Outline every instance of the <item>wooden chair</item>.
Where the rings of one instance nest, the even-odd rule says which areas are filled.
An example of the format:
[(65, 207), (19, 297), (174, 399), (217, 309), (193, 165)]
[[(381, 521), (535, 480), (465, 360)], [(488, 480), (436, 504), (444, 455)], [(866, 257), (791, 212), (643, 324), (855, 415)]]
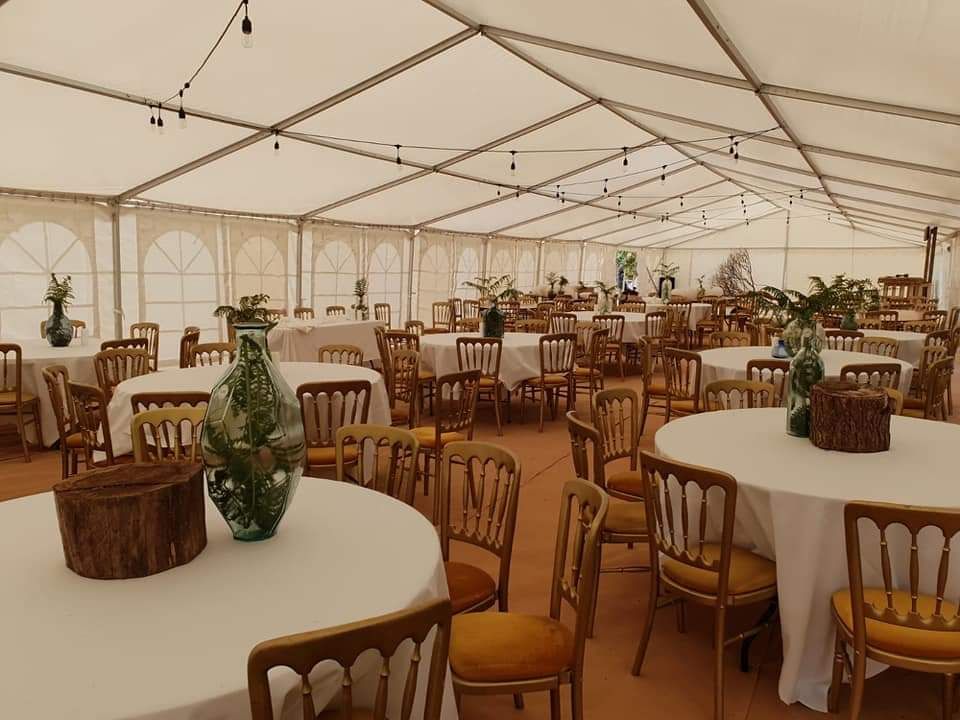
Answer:
[(578, 321), (576, 314), (564, 312), (553, 313), (550, 317), (550, 332), (557, 334), (561, 333), (565, 334), (572, 333), (576, 333), (576, 329)]
[(772, 384), (747, 380), (720, 380), (708, 383), (704, 390), (705, 411), (713, 411), (752, 408), (764, 408), (773, 406), (773, 401), (776, 396), (776, 388)]
[[(336, 442), (338, 429), (346, 425), (367, 424), (372, 386), (369, 380), (353, 380), (349, 381), (325, 381), (305, 383), (297, 387), (296, 392), (300, 407), (306, 441), (306, 470), (308, 475), (313, 471), (328, 471), (338, 468)], [(358, 460), (358, 451), (355, 447), (343, 449), (343, 462), (352, 468), (356, 467)]]
[(667, 315), (665, 311), (654, 311), (645, 314), (644, 325), (644, 336), (648, 343), (648, 349), (650, 357), (651, 367), (655, 365), (657, 358), (662, 358), (662, 353), (668, 342), (670, 337), (669, 325), (667, 319)]
[(33, 394), (26, 392), (23, 386), (22, 369), (22, 349), (20, 345), (12, 343), (1, 343), (0, 348), (0, 417), (13, 417), (21, 444), (24, 461), (29, 463), (31, 461), (29, 444), (26, 433), (27, 426), (34, 426), (38, 443), (42, 448), (42, 433), (39, 398)]
[(516, 321), (514, 327), (514, 332), (522, 333), (545, 334), (549, 332), (549, 324), (546, 319), (536, 318), (521, 319)]
[[(72, 382), (68, 383), (70, 397), (73, 402), (73, 415), (75, 419), (77, 431), (81, 434), (83, 449), (83, 459), (86, 468), (111, 466), (119, 463), (132, 461), (132, 455), (118, 456), (114, 454), (109, 421), (107, 415), (107, 399), (105, 393), (98, 387)], [(102, 452), (105, 456), (104, 460), (94, 461), (95, 452)]]
[(448, 303), (450, 303), (452, 307), (455, 319), (459, 319), (463, 317), (463, 300), (458, 297), (452, 297), (448, 299)]
[(754, 344), (753, 339), (749, 331), (715, 331), (708, 336), (709, 348), (741, 347), (748, 347)]
[(520, 305), (518, 301), (502, 301), (499, 303), (499, 307), (504, 316), (504, 325), (506, 330), (512, 330), (515, 326), (516, 321), (519, 319)]
[(199, 343), (193, 346), (191, 352), (190, 367), (204, 367), (216, 365), (227, 365), (234, 361), (236, 354), (236, 344), (233, 342), (212, 342), (208, 343)]
[(328, 317), (333, 317), (346, 316), (346, 308), (341, 305), (330, 305), (325, 308), (325, 315)]
[(69, 372), (66, 366), (52, 365), (44, 368), (41, 372), (46, 385), (57, 425), (61, 458), (61, 478), (65, 479), (77, 473), (79, 469), (79, 463), (83, 456), (83, 439), (77, 430), (73, 414), (73, 404), (69, 392)]
[(551, 417), (555, 419), (560, 395), (566, 392), (567, 410), (571, 410), (575, 399), (574, 367), (576, 351), (576, 334), (560, 333), (541, 336), (539, 343), (540, 374), (536, 377), (524, 380), (521, 387), (520, 415), (523, 420), (525, 405), (525, 397), (529, 391), (532, 401), (536, 401), (539, 394), (539, 432), (543, 431), (544, 413), (549, 404)]
[[(549, 615), (545, 617), (510, 613), (467, 613), (454, 616), (450, 652), (450, 664), (455, 695), (460, 706), (464, 694), (515, 694), (547, 690), (550, 695), (551, 718), (560, 718), (560, 686), (570, 685), (572, 720), (583, 720), (583, 692), (584, 652), (588, 626), (592, 613), (599, 567), (598, 546), (607, 513), (608, 499), (598, 486), (582, 480), (571, 480), (563, 486), (551, 588)], [(561, 608), (566, 602), (576, 614), (573, 631), (560, 621)]]
[(480, 318), (459, 318), (456, 322), (455, 332), (472, 333), (480, 332)]
[[(441, 470), (439, 527), (441, 547), (449, 591), (454, 614), (482, 611), (495, 605), (500, 612), (508, 612), (508, 590), (521, 478), (520, 461), (508, 449), (492, 444), (473, 441), (455, 441), (446, 446)], [(496, 559), (498, 567), (497, 579), (476, 564), (450, 560), (452, 543), (461, 543), (478, 548)]]
[[(689, 326), (692, 302), (683, 301), (679, 302), (669, 302), (666, 307), (668, 332), (674, 343), (682, 347), (689, 347), (691, 334)], [(743, 327), (737, 329), (743, 330)]]
[[(591, 403), (591, 423), (600, 435), (597, 476), (602, 487), (612, 496), (620, 499), (633, 501), (642, 500), (643, 494), (640, 476), (638, 470), (638, 454), (644, 419), (644, 400), (633, 388), (619, 387), (603, 390), (595, 395)], [(612, 471), (606, 466), (625, 459), (629, 462), (627, 470)]]
[(139, 412), (132, 417), (132, 434), (134, 461), (140, 463), (187, 462), (192, 463), (201, 463), (200, 440), (203, 422), (206, 411), (206, 407), (174, 406)]
[[(411, 349), (420, 352), (420, 336), (412, 333), (391, 330), (383, 333), (384, 346), (389, 356), (401, 349)], [(422, 411), (424, 399), (429, 402), (429, 410), (432, 415), (436, 381), (436, 377), (434, 373), (419, 367), (418, 388), (420, 395), (418, 402)], [(388, 368), (387, 377), (392, 377), (392, 373), (389, 369), (391, 362), (388, 356), (387, 363)]]
[(711, 306), (710, 312), (706, 317), (699, 320), (696, 324), (697, 345), (702, 347), (704, 336), (708, 337), (714, 333), (724, 331), (725, 326), (726, 306), (725, 302), (722, 298), (709, 301)]
[(785, 400), (787, 392), (790, 367), (790, 361), (778, 359), (749, 360), (746, 367), (746, 380), (772, 384), (775, 389), (775, 394), (772, 402), (773, 406), (781, 406)]
[(455, 328), (455, 314), (450, 303), (446, 301), (440, 301), (432, 303), (432, 327), (453, 331)]
[[(419, 364), (420, 354), (416, 350), (408, 349), (398, 349), (392, 353), (390, 371), (391, 375), (387, 384), (390, 389), (389, 395), (391, 406), (391, 425), (406, 425), (411, 429), (419, 425), (419, 402), (420, 398), (419, 383)], [(399, 406), (398, 402), (404, 403), (405, 407)]]
[[(436, 411), (433, 425), (414, 427), (413, 431), (419, 442), (423, 461), (421, 476), (424, 484), (424, 495), (429, 494), (430, 476), (438, 477), (446, 445), (455, 441), (472, 440), (473, 436), (476, 407), (480, 384), (481, 371), (475, 369), (438, 377), (436, 381)], [(432, 518), (438, 520), (440, 496), (439, 492), (435, 492)], [(431, 472), (431, 461), (434, 468)]]
[(608, 331), (607, 345), (605, 351), (605, 362), (616, 364), (619, 368), (621, 379), (625, 378), (624, 365), (626, 356), (623, 339), (625, 320), (624, 315), (614, 314), (599, 314), (592, 317), (593, 323)]
[[(302, 717), (320, 720), (386, 720), (389, 704), (392, 708), (390, 717), (409, 720), (417, 693), (419, 668), (423, 645), (435, 630), (424, 695), (422, 720), (440, 720), (448, 660), (451, 610), (449, 599), (437, 600), (402, 611), (346, 625), (267, 640), (253, 648), (247, 662), (248, 688), (252, 720), (274, 720), (273, 707), (268, 674), (273, 668), (286, 667), (299, 674)], [(341, 708), (317, 714), (309, 674), (319, 663), (327, 661), (337, 662), (342, 670)], [(381, 658), (374, 710), (355, 710), (353, 704), (353, 681), (351, 670), (361, 656), (368, 655), (370, 650), (376, 650)], [(400, 671), (401, 662), (407, 664), (407, 673), (401, 684), (403, 691), (399, 702), (389, 703), (391, 673)], [(413, 644), (412, 652), (407, 656), (410, 640)]]
[(294, 318), (304, 320), (311, 320), (315, 319), (315, 314), (312, 307), (302, 306), (295, 307), (293, 312)]
[(130, 330), (130, 336), (133, 338), (145, 338), (147, 341), (147, 349), (149, 357), (149, 368), (151, 372), (156, 372), (158, 368), (158, 356), (159, 350), (160, 328), (159, 324), (150, 322), (139, 322), (131, 325)]
[(331, 344), (321, 346), (318, 350), (318, 362), (348, 365), (362, 367), (364, 362), (364, 355), (363, 351), (360, 347), (349, 344)]
[[(855, 720), (860, 716), (864, 692), (867, 660), (872, 660), (896, 667), (942, 675), (942, 717), (948, 719), (954, 716), (956, 676), (960, 673), (960, 612), (956, 603), (946, 599), (951, 572), (950, 547), (960, 529), (960, 510), (917, 507), (879, 503), (851, 502), (844, 507), (844, 521), (848, 588), (834, 592), (831, 603), (836, 633), (832, 680), (828, 696), (828, 710), (838, 712), (844, 670), (851, 677), (850, 718)], [(927, 582), (923, 582), (918, 537), (923, 530), (934, 530), (939, 548), (938, 563), (930, 562), (929, 568), (936, 567), (936, 578), (930, 573)], [(863, 551), (867, 541), (860, 532), (879, 533), (878, 549), (868, 554)], [(881, 576), (880, 585), (866, 584), (864, 572)], [(901, 533), (911, 539), (900, 544), (895, 537)], [(880, 573), (876, 568), (877, 553), (880, 561)], [(931, 592), (921, 591), (929, 582)], [(852, 647), (853, 657), (847, 652)]]
[(498, 436), (502, 436), (501, 404), (505, 393), (509, 405), (509, 394), (500, 380), (500, 368), (502, 352), (502, 338), (458, 337), (456, 343), (459, 371), (480, 370), (478, 401), (486, 400), (492, 402), (496, 421)]
[(854, 351), (858, 340), (864, 337), (864, 333), (860, 331), (845, 330), (839, 329), (829, 329), (825, 330), (826, 340), (826, 349), (848, 351)]
[(101, 351), (116, 349), (141, 349), (147, 352), (148, 350), (149, 342), (147, 338), (139, 337), (141, 338), (123, 338), (112, 340), (108, 340), (102, 341), (100, 347)]
[(374, 319), (383, 323), (385, 328), (389, 330), (391, 328), (392, 316), (392, 311), (389, 303), (374, 303)]
[(618, 304), (617, 311), (621, 313), (638, 313), (642, 314), (646, 312), (646, 301), (630, 301), (628, 302), (622, 302)]
[(462, 318), (479, 318), (480, 314), (480, 304), (478, 300), (472, 300), (468, 299), (463, 301), (462, 306)]
[(859, 338), (856, 342), (855, 349), (859, 352), (893, 358), (897, 357), (899, 350), (899, 341), (890, 338), (878, 336), (866, 336)]
[[(641, 452), (641, 467), (649, 527), (649, 552), (652, 566), (646, 620), (632, 671), (634, 675), (639, 675), (649, 642), (656, 612), (662, 600), (671, 598), (680, 603), (682, 620), (684, 603), (691, 602), (714, 609), (714, 720), (724, 719), (724, 653), (728, 645), (741, 641), (741, 670), (749, 669), (749, 648), (753, 638), (771, 621), (776, 612), (776, 567), (774, 563), (733, 544), (737, 491), (736, 479), (725, 473), (667, 460), (652, 453)], [(727, 639), (726, 630), (727, 608), (766, 603), (768, 607), (759, 624), (750, 630)], [(707, 494), (722, 507), (718, 542), (706, 542), (708, 521)]]
[(948, 312), (948, 317), (946, 325), (946, 329), (953, 330), (960, 326), (960, 306), (952, 306)]
[[(413, 506), (416, 487), (417, 458), (419, 451), (419, 442), (411, 432), (403, 429), (370, 424), (355, 424), (342, 426), (336, 432), (335, 444), (336, 452), (336, 478), (340, 481), (350, 481)], [(348, 473), (348, 468), (353, 473), (352, 478)]]
[[(593, 481), (600, 488), (606, 490), (605, 468), (604, 456), (624, 457), (612, 443), (622, 443), (624, 439), (622, 429), (607, 427), (607, 433), (601, 433), (596, 426), (582, 420), (575, 410), (566, 413), (571, 444), (571, 456), (576, 476), (581, 479)], [(608, 513), (600, 539), (601, 546), (598, 550), (597, 565), (602, 566), (601, 556), (603, 544), (625, 545), (629, 546), (646, 541), (647, 530), (645, 510), (642, 498), (635, 496), (627, 496), (628, 502), (611, 502), (608, 507)], [(617, 568), (616, 572), (649, 570), (648, 566), (634, 566), (627, 568)], [(587, 636), (593, 638), (595, 617), (590, 617)], [(597, 599), (595, 597), (593, 606), (595, 616)], [(611, 420), (609, 416), (600, 416), (605, 420)], [(595, 588), (599, 592), (599, 582)], [(634, 413), (637, 404), (633, 403)]]
[(188, 327), (184, 331), (183, 335), (181, 336), (179, 348), (179, 368), (186, 368), (191, 366), (193, 347), (199, 344), (200, 330)]
[(922, 320), (927, 321), (933, 321), (936, 326), (935, 330), (941, 330), (946, 329), (949, 316), (948, 310), (928, 310), (923, 312), (922, 316)]
[(209, 403), (210, 393), (205, 391), (174, 392), (163, 391), (159, 392), (146, 392), (136, 393), (131, 396), (131, 406), (133, 415), (150, 410), (171, 407), (186, 407), (203, 408)]
[(666, 399), (665, 422), (669, 422), (672, 417), (700, 413), (702, 359), (700, 353), (669, 347), (663, 350), (663, 360), (666, 390)]
[(102, 351), (94, 355), (94, 365), (98, 383), (108, 401), (112, 396), (115, 387), (125, 380), (149, 373), (149, 357), (147, 351), (142, 349), (116, 348)]
[(861, 363), (844, 365), (840, 372), (840, 378), (852, 381), (862, 386), (870, 386), (880, 388), (890, 388), (897, 389), (900, 385), (901, 367), (900, 363)]
[(421, 337), (424, 333), (424, 322), (417, 320), (409, 320), (404, 323), (404, 331)]
[[(573, 371), (575, 391), (578, 395), (581, 388), (585, 388), (592, 404), (594, 393), (604, 388), (604, 368), (608, 344), (609, 330), (599, 328), (591, 323), (588, 326), (586, 353), (576, 364)], [(578, 345), (580, 334), (580, 328), (578, 328)]]
[(954, 365), (954, 358), (946, 357), (931, 363), (924, 373), (924, 386), (922, 398), (904, 397), (904, 405), (903, 414), (912, 417), (920, 417), (927, 419), (947, 421), (949, 417), (946, 402), (946, 395), (951, 382)]
[(269, 308), (265, 310), (266, 321), (273, 323), (276, 323), (287, 317), (287, 308)]

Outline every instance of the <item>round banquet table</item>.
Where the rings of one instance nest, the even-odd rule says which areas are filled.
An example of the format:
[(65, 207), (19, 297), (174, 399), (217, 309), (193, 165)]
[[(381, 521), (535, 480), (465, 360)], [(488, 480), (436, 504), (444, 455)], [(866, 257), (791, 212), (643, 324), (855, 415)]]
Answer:
[[(677, 461), (719, 469), (734, 476), (739, 484), (734, 542), (776, 562), (784, 658), (779, 681), (779, 697), (786, 703), (798, 702), (824, 712), (831, 673), (833, 631), (830, 600), (832, 592), (848, 587), (842, 510), (847, 501), (860, 500), (940, 507), (960, 507), (960, 485), (953, 481), (956, 460), (951, 451), (960, 440), (960, 425), (895, 416), (891, 420), (891, 446), (888, 452), (860, 454), (819, 450), (807, 439), (788, 436), (785, 431), (785, 411), (779, 408), (714, 411), (671, 421), (655, 433), (656, 452)], [(933, 590), (942, 535), (920, 534), (922, 592)], [(864, 584), (882, 587), (878, 542), (864, 533)], [(895, 536), (893, 527), (889, 532), (896, 582), (905, 582), (909, 543), (906, 533)], [(960, 560), (954, 550), (947, 596), (953, 598), (960, 592)], [(882, 665), (872, 664), (872, 673), (883, 669)], [(719, 522), (719, 511), (710, 520)]]
[[(539, 342), (541, 335), (534, 333), (519, 333), (509, 332), (504, 334), (501, 353), (500, 378), (508, 390), (514, 390), (525, 380), (540, 375)], [(460, 337), (480, 337), (480, 333), (438, 333), (425, 335), (420, 338), (421, 357), (424, 368), (433, 372), (437, 377), (459, 372), (456, 341)]]
[[(624, 318), (623, 343), (636, 344), (640, 338), (645, 337), (645, 313), (640, 313), (624, 312), (612, 311), (611, 314), (622, 315)], [(592, 322), (594, 316), (599, 313), (591, 311), (578, 311), (574, 313), (577, 317), (578, 322)]]
[(920, 363), (926, 338), (926, 334), (917, 332), (888, 330), (883, 329), (877, 330), (868, 329), (862, 331), (865, 337), (886, 337), (898, 341), (899, 345), (897, 358), (909, 363), (916, 368)]
[[(708, 383), (718, 380), (746, 379), (746, 366), (749, 360), (772, 359), (770, 346), (751, 346), (714, 349), (701, 351), (702, 364), (701, 387), (705, 389)], [(899, 363), (901, 367), (900, 384), (899, 389), (905, 396), (909, 389), (914, 367), (908, 362), (894, 358), (889, 358), (865, 353), (825, 349), (820, 353), (824, 364), (826, 379), (838, 379), (843, 366), (850, 364), (881, 363)]]
[[(0, 654), (5, 716), (114, 720), (149, 720), (249, 718), (246, 669), (248, 653), (257, 643), (270, 638), (358, 621), (448, 596), (438, 538), (430, 522), (417, 511), (385, 495), (337, 481), (303, 478), (275, 538), (257, 543), (235, 542), (217, 509), (207, 499), (208, 546), (190, 563), (146, 578), (105, 581), (86, 579), (72, 573), (64, 564), (53, 497), (47, 493), (0, 503), (0, 545), (10, 549), (0, 567), (0, 626), (8, 651)], [(270, 673), (276, 719), (300, 718), (298, 675), (286, 670)], [(354, 671), (354, 699), (358, 706), (372, 707), (379, 662), (368, 656)], [(338, 667), (324, 662), (311, 675), (317, 707), (322, 709), (340, 687)], [(457, 718), (448, 674), (443, 717), (448, 720)], [(398, 717), (401, 688), (391, 686), (390, 717)], [(405, 671), (392, 678), (398, 687), (404, 682)]]
[(365, 362), (379, 358), (374, 329), (385, 324), (378, 320), (357, 320), (343, 316), (320, 317), (313, 320), (290, 318), (281, 319), (276, 326), (269, 331), (268, 341), (271, 352), (277, 361), (294, 362), (315, 362), (318, 357), (318, 351), (321, 346), (332, 344), (350, 344), (359, 347), (363, 352)]
[[(203, 367), (163, 370), (123, 381), (115, 388), (113, 396), (108, 406), (108, 413), (113, 450), (116, 455), (132, 452), (131, 424), (133, 414), (131, 400), (134, 394), (145, 392), (209, 392), (226, 371), (227, 366), (209, 366)], [(368, 368), (337, 364), (310, 362), (280, 362), (277, 367), (293, 391), (303, 383), (325, 381), (370, 380), (372, 387), (371, 399), (368, 418), (371, 424), (391, 425), (391, 417), (386, 387), (381, 374)]]
[(25, 391), (38, 397), (40, 401), (43, 444), (48, 447), (60, 440), (53, 408), (42, 373), (43, 368), (54, 365), (62, 365), (67, 368), (71, 381), (93, 385), (97, 384), (93, 357), (100, 349), (101, 339), (92, 337), (81, 337), (73, 340), (68, 347), (53, 347), (44, 339), (3, 339), (1, 343), (14, 343), (20, 346), (22, 351), (23, 381)]

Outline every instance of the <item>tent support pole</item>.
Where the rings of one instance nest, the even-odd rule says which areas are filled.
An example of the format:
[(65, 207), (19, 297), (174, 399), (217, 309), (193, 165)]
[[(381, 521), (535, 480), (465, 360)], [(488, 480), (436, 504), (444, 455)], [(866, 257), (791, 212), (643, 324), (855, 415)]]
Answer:
[(302, 262), (303, 244), (303, 235), (304, 223), (301, 219), (297, 224), (296, 259), (296, 307), (301, 307), (303, 304), (303, 284), (302, 280), (303, 266)]
[[(408, 252), (408, 277), (407, 300), (407, 309), (406, 318), (408, 321), (414, 319), (414, 309), (413, 305), (414, 291), (414, 274), (415, 246), (420, 230), (408, 230), (409, 247)], [(419, 299), (419, 273), (415, 273), (418, 281), (417, 296)], [(419, 315), (419, 309), (417, 309), (417, 315)]]
[(114, 338), (123, 338), (123, 311), (121, 275), (120, 213), (118, 203), (110, 204), (111, 214), (112, 239), (113, 255), (113, 285), (114, 307)]

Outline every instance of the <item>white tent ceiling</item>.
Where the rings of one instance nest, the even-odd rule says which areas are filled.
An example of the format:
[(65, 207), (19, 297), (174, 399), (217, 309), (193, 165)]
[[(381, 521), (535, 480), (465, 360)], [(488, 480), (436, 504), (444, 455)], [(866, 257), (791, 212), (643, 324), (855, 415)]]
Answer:
[[(938, 224), (945, 235), (960, 226), (960, 102), (954, 74), (960, 58), (960, 5), (952, 0), (851, 2), (770, 0), (602, 0), (588, 4), (547, 0), (359, 0), (350, 3), (303, 0), (250, 1), (256, 47), (243, 50), (235, 25), (186, 94), (187, 128), (175, 127), (176, 101), (165, 106), (168, 129), (163, 136), (150, 132), (148, 105), (170, 96), (197, 67), (236, 5), (236, 0), (172, 0), (161, 4), (0, 0), (0, 96), (5, 99), (0, 136), (0, 186), (8, 191), (82, 194), (106, 200), (471, 233), (659, 247), (764, 217), (832, 217), (864, 232), (915, 243), (926, 224)], [(728, 152), (731, 134), (739, 140), (737, 160)], [(515, 175), (506, 151), (519, 151)], [(273, 153), (274, 131), (280, 132), (281, 152)], [(393, 144), (404, 146), (398, 168)], [(532, 152), (576, 148), (584, 152)]]

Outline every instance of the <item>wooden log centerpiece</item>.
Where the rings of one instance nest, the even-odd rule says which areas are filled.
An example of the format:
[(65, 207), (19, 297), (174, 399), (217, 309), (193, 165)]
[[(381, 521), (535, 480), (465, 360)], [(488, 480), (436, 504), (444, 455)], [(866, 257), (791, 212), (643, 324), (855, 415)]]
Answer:
[(888, 451), (890, 446), (890, 421), (891, 413), (890, 398), (884, 390), (873, 387), (865, 387), (849, 381), (822, 381), (812, 388), (810, 399), (810, 441), (821, 449), (861, 453)]
[(91, 471), (55, 485), (53, 489), (66, 565), (80, 576), (98, 579), (118, 579), (144, 577), (190, 562), (206, 546), (205, 501), (202, 465), (187, 463), (125, 464)]

